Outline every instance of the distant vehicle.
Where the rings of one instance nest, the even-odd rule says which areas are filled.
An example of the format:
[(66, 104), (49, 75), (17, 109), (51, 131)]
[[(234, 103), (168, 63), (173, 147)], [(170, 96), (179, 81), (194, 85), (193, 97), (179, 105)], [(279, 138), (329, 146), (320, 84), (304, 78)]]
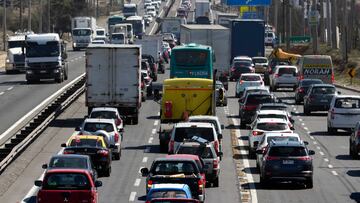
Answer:
[(335, 82), (334, 69), (332, 61), (331, 56), (325, 55), (304, 55), (298, 59), (297, 66), (299, 71), (300, 77), (300, 79), (320, 79), (324, 82), (322, 83), (332, 84)]
[(9, 36), (7, 39), (7, 54), (5, 62), (5, 68), (6, 74), (9, 74), (14, 72), (25, 71), (25, 37), (26, 33), (15, 33), (15, 35), (13, 36)]
[(247, 88), (246, 86), (242, 95), (239, 99), (239, 102), (242, 103), (243, 103), (247, 95), (251, 93), (270, 93), (270, 91), (268, 87), (266, 86), (248, 86)]
[(252, 58), (248, 56), (236, 56), (232, 58), (232, 63), (239, 62), (244, 62), (242, 61), (249, 62), (253, 65), (254, 64)]
[(293, 133), (293, 132), (288, 124), (288, 121), (284, 119), (274, 118), (262, 118), (264, 119), (259, 119), (255, 121), (252, 128), (249, 132), (249, 152), (250, 156), (256, 155), (255, 154), (256, 150), (261, 140), (264, 135), (265, 134), (269, 132), (286, 133)]
[(188, 16), (188, 10), (184, 7), (180, 7), (177, 9), (176, 16), (177, 17), (183, 17), (187, 18)]
[(151, 200), (150, 203), (167, 203), (171, 202), (176, 203), (199, 203), (200, 201), (195, 199), (181, 198), (155, 198)]
[(224, 13), (216, 12), (217, 14), (217, 24), (221, 25), (225, 27), (230, 28), (230, 20), (233, 19), (238, 18), (238, 14), (232, 13)]
[(121, 135), (121, 139), (123, 139), (124, 127), (125, 124), (124, 123), (122, 116), (119, 114), (118, 109), (111, 107), (94, 107), (89, 115), (89, 118), (108, 119), (112, 119), (114, 120), (118, 130), (119, 131)]
[(112, 33), (111, 36), (110, 43), (113, 44), (127, 44), (126, 33)]
[(186, 44), (186, 45), (174, 47), (171, 52), (170, 69), (170, 78), (204, 78), (213, 79), (213, 69), (214, 53), (211, 47), (202, 45), (194, 44)]
[(125, 3), (123, 7), (123, 14), (125, 18), (126, 16), (126, 18), (130, 16), (136, 16), (138, 15), (138, 11), (137, 4), (131, 3)]
[(197, 19), (199, 17), (203, 17), (201, 16), (208, 17), (209, 20), (211, 16), (211, 6), (209, 1), (207, 0), (196, 0), (195, 3), (195, 14), (194, 18)]
[(102, 186), (102, 182), (97, 180), (95, 181), (93, 180), (89, 171), (81, 169), (52, 169), (46, 171), (43, 180), (35, 180), (35, 186), (40, 187), (36, 197), (36, 202), (41, 202), (64, 203), (64, 194), (72, 194), (65, 198), (67, 202), (71, 203), (80, 202), (89, 202), (98, 203), (98, 193), (97, 188)]
[(255, 73), (264, 74), (266, 71), (268, 67), (268, 59), (265, 57), (252, 57), (252, 60), (254, 64), (255, 69)]
[(184, 184), (172, 184), (165, 183), (161, 184), (154, 184), (150, 189), (146, 197), (146, 202), (150, 202), (152, 199), (159, 198), (168, 198), (172, 197), (181, 198), (187, 198), (191, 199), (192, 197), (191, 191), (188, 185)]
[(308, 90), (311, 85), (318, 84), (323, 84), (322, 80), (318, 79), (304, 79), (300, 81), (299, 80), (298, 86), (295, 91), (295, 104), (301, 104), (303, 101), (304, 97), (307, 93)]
[(82, 49), (89, 47), (88, 46), (96, 36), (96, 19), (93, 17), (75, 17), (71, 19), (72, 37), (72, 46), (74, 51), (76, 51)]
[(222, 82), (218, 81), (216, 81), (215, 94), (216, 105), (219, 106), (227, 106), (227, 93), (225, 88)]
[(93, 44), (105, 44), (107, 43), (103, 40), (94, 40), (90, 43)]
[(153, 22), (153, 18), (152, 15), (146, 14), (143, 16), (146, 26), (148, 26)]
[(272, 58), (269, 62), (268, 69), (265, 71), (264, 76), (264, 80), (266, 85), (270, 85), (270, 78), (273, 73), (276, 66), (281, 65), (292, 65), (292, 63), (287, 59)]
[(276, 102), (278, 103), (265, 103), (258, 105), (257, 110), (256, 108), (256, 113), (259, 113), (260, 111), (267, 110), (274, 110), (285, 111), (287, 113), (287, 117), (288, 117), (291, 123), (294, 123), (294, 120), (288, 110), (288, 106), (287, 104)]
[(126, 19), (126, 17), (118, 15), (115, 15), (108, 17), (107, 23), (109, 32), (111, 30), (111, 26), (115, 25), (116, 24), (123, 23)]
[(280, 65), (275, 67), (274, 74), (273, 73), (270, 77), (270, 87), (272, 91), (276, 91), (278, 87), (279, 88), (291, 88), (295, 91), (297, 87), (299, 81), (298, 78), (298, 71), (296, 66)]
[(257, 111), (252, 120), (254, 121), (252, 122), (256, 122), (256, 120), (266, 118), (274, 118), (283, 119), (287, 121), (289, 126), (291, 130), (294, 130), (294, 126), (293, 125), (294, 121), (289, 115), (287, 111), (283, 110), (261, 110)]
[(105, 28), (99, 27), (97, 27), (96, 30), (96, 38), (101, 38), (106, 39), (106, 33)]
[(144, 0), (144, 9), (145, 9), (149, 6), (151, 6), (152, 0)]
[(140, 39), (142, 38), (142, 37), (145, 33), (145, 22), (142, 16), (130, 16), (126, 18), (126, 23), (128, 23), (132, 24), (133, 28), (133, 30), (134, 36), (135, 36)]
[(147, 96), (151, 96), (152, 94), (152, 80), (150, 76), (148, 71), (146, 70), (142, 70), (141, 72), (142, 76), (144, 79), (146, 87), (146, 91), (147, 89), (146, 94)]
[(255, 71), (253, 67), (251, 62), (247, 61), (236, 61), (231, 65), (230, 72), (230, 81), (238, 81), (242, 74), (250, 73), (254, 73)]
[(196, 24), (208, 25), (212, 24), (212, 23), (209, 18), (210, 17), (204, 16), (200, 16), (195, 19)]
[(351, 134), (349, 138), (349, 155), (354, 159), (359, 159), (360, 143), (360, 121), (358, 121), (355, 126), (354, 129)]
[(332, 99), (330, 105), (330, 107), (328, 113), (327, 120), (328, 132), (332, 134), (336, 133), (337, 129), (352, 130), (354, 129), (358, 121), (360, 121), (360, 96), (356, 95), (335, 95)]
[(178, 42), (177, 38), (176, 37), (173, 33), (163, 33), (162, 35), (163, 41), (169, 43), (170, 47), (173, 48)]
[(313, 84), (309, 89), (307, 93), (304, 97), (304, 102), (303, 106), (304, 112), (305, 115), (309, 115), (314, 111), (327, 111), (330, 109), (330, 105), (333, 98), (335, 96), (338, 94), (334, 85), (326, 84)]
[(274, 47), (276, 42), (276, 37), (274, 32), (270, 32), (268, 30), (265, 34), (265, 46), (269, 46)]
[(181, 39), (180, 38), (180, 28), (181, 24), (186, 24), (186, 18), (174, 17), (166, 17), (162, 19), (161, 28), (161, 32), (164, 33), (171, 33), (175, 35), (178, 41), (179, 43)]
[(235, 91), (235, 96), (239, 98), (240, 97), (242, 96), (246, 87), (255, 86), (264, 86), (264, 83), (262, 79), (260, 74), (252, 73), (244, 73), (243, 75), (242, 73), (236, 84)]
[(264, 187), (268, 186), (268, 181), (291, 181), (296, 182), (300, 181), (304, 182), (307, 188), (313, 188), (313, 166), (312, 159), (311, 155), (315, 155), (315, 152), (307, 149), (305, 144), (302, 142), (281, 141), (277, 142), (271, 142), (268, 148), (264, 154), (263, 163), (260, 169), (260, 182)]
[(56, 155), (52, 156), (49, 162), (49, 164), (43, 164), (41, 168), (49, 170), (54, 169), (81, 169), (88, 170), (90, 173), (94, 181), (97, 179), (98, 174), (96, 170), (96, 168), (93, 164), (89, 156), (85, 155), (73, 154), (65, 154), (67, 155), (59, 154), (61, 155)]
[(216, 116), (211, 116), (199, 115), (197, 116), (190, 116), (188, 120), (190, 122), (194, 122), (209, 123), (213, 124), (220, 140), (222, 139), (222, 130), (224, 129), (224, 125), (220, 123), (220, 121), (218, 117)]
[(145, 13), (146, 11), (146, 14), (153, 16), (151, 17), (156, 17), (157, 15), (157, 11), (155, 7), (153, 6), (149, 6), (147, 7)]

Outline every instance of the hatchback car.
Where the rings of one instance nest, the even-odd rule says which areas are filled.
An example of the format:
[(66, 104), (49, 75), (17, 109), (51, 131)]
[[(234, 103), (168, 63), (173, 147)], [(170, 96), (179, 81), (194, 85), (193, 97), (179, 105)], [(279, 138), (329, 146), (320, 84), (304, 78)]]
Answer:
[(330, 104), (333, 98), (333, 97), (337, 95), (336, 87), (334, 85), (328, 84), (316, 84), (311, 86), (307, 93), (304, 97), (304, 102), (303, 106), (304, 114), (306, 115), (310, 115), (312, 111), (328, 111), (330, 107)]
[(291, 65), (291, 63), (288, 59), (284, 59), (274, 58), (269, 61), (269, 63), (268, 68), (265, 73), (264, 76), (264, 80), (266, 85), (270, 85), (270, 78), (273, 73), (276, 66), (281, 65)]
[(271, 118), (266, 118), (257, 120), (256, 121), (253, 125), (253, 127), (249, 132), (249, 136), (248, 134), (249, 140), (249, 154), (250, 156), (254, 155), (257, 148), (259, 144), (262, 139), (263, 135), (267, 133), (268, 132), (289, 133), (293, 133), (288, 124), (288, 121), (283, 119)]
[(236, 83), (235, 94), (236, 97), (241, 97), (246, 87), (255, 86), (264, 86), (264, 83), (260, 74), (251, 73), (241, 74), (239, 81)]
[(260, 110), (259, 112), (258, 110), (254, 116), (253, 120), (254, 122), (259, 119), (268, 118), (277, 118), (287, 120), (288, 123), (291, 130), (294, 130), (294, 125), (293, 127), (294, 120), (289, 117), (289, 115), (287, 111), (281, 110)]
[(146, 202), (144, 203), (150, 203), (151, 200), (157, 198), (190, 198), (191, 200), (192, 196), (191, 191), (188, 185), (184, 184), (164, 183), (160, 183), (162, 184), (154, 184), (149, 190), (146, 197)]
[(360, 122), (360, 96), (354, 95), (337, 95), (332, 98), (332, 99), (328, 113), (327, 121), (328, 131), (330, 133), (336, 133), (337, 129), (352, 130), (356, 125), (359, 120)]
[(316, 154), (313, 150), (308, 150), (304, 142), (278, 141), (280, 142), (272, 141), (269, 145), (263, 156), (262, 165), (260, 169), (260, 183), (265, 186), (268, 186), (268, 181), (299, 181), (304, 182), (307, 188), (313, 188), (313, 166), (311, 154), (312, 155)]
[(279, 88), (293, 88), (293, 90), (295, 90), (297, 86), (298, 82), (298, 73), (297, 68), (296, 66), (280, 65), (281, 66), (276, 66), (276, 67), (273, 74), (270, 76), (270, 87), (272, 91), (276, 91), (278, 87)]
[(240, 78), (242, 74), (249, 73), (254, 73), (255, 71), (251, 62), (249, 61), (235, 61), (232, 65), (230, 69), (230, 81), (236, 81)]
[(218, 137), (222, 137), (222, 130), (224, 129), (224, 125), (220, 123), (220, 121), (218, 117), (216, 116), (212, 116), (201, 115), (197, 116), (190, 116), (188, 120), (190, 122), (196, 122), (209, 123), (213, 124), (218, 135)]
[(218, 81), (216, 81), (215, 94), (216, 107), (217, 106), (227, 106), (227, 93), (225, 88), (222, 82)]
[(270, 31), (266, 32), (265, 33), (265, 46), (269, 46), (274, 47), (275, 45), (275, 41), (276, 37), (274, 32)]
[(247, 61), (251, 63), (253, 66), (253, 63), (252, 58), (251, 58), (247, 56), (237, 56), (233, 58), (232, 63), (233, 64), (238, 61)]
[(354, 131), (353, 129), (351, 136), (350, 134), (349, 143), (349, 155), (354, 159), (359, 159), (360, 145), (360, 121), (358, 121), (355, 126)]
[(264, 74), (266, 71), (268, 67), (268, 59), (265, 57), (252, 57), (252, 60), (254, 64), (255, 69), (255, 73)]
[(304, 97), (306, 94), (310, 86), (316, 84), (323, 84), (322, 80), (318, 79), (302, 79), (298, 84), (298, 86), (295, 91), (295, 104), (299, 104), (303, 102)]
[(96, 107), (91, 110), (89, 117), (89, 118), (108, 119), (112, 119), (114, 120), (118, 130), (119, 131), (121, 135), (121, 139), (123, 139), (124, 127), (124, 123), (123, 118), (119, 113), (117, 108), (109, 107)]

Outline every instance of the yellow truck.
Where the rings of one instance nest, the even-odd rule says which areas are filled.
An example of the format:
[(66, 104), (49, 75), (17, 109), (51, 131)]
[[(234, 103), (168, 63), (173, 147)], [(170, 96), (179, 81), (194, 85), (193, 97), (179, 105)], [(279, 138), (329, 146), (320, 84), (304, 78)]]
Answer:
[(214, 82), (212, 79), (192, 78), (175, 78), (173, 79), (168, 79), (164, 80), (163, 84), (162, 93), (162, 98), (160, 103), (161, 107), (160, 114), (160, 124), (159, 135), (160, 145), (161, 151), (167, 151), (168, 144), (170, 137), (170, 133), (173, 126), (176, 122), (186, 121), (189, 116), (198, 115), (215, 115), (215, 109), (216, 107), (214, 90)]

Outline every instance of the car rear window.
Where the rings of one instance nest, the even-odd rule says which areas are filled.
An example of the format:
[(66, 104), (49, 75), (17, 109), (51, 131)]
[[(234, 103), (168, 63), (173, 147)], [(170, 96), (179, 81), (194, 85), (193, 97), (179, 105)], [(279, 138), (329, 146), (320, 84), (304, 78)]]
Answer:
[(259, 113), (258, 118), (276, 118), (283, 119), (287, 119), (287, 116), (286, 115), (278, 114), (260, 114)]
[(253, 61), (255, 64), (260, 63), (265, 63), (269, 62), (265, 59), (258, 58), (260, 59), (253, 59)]
[(87, 161), (85, 158), (71, 157), (55, 157), (51, 159), (49, 164), (49, 168), (70, 168), (83, 169), (87, 169)]
[(94, 111), (96, 112), (92, 112), (90, 116), (90, 118), (97, 118), (102, 119), (100, 118), (107, 119), (116, 119), (116, 113), (112, 111)]
[(56, 173), (52, 174), (47, 175), (43, 184), (43, 189), (50, 190), (82, 190), (86, 189), (87, 190), (91, 189), (91, 186), (89, 180), (85, 175), (77, 173)]
[(201, 122), (214, 124), (212, 125), (214, 126), (216, 131), (219, 132), (219, 129), (216, 121), (214, 120), (206, 120), (196, 119), (194, 120), (190, 119), (190, 122)]
[(286, 106), (263, 106), (259, 109), (262, 110), (285, 110), (286, 112), (287, 108)]
[(241, 80), (248, 81), (260, 81), (261, 79), (261, 77), (257, 75), (242, 75), (241, 78)]
[(191, 146), (190, 146), (180, 146), (179, 151), (178, 149), (177, 154), (188, 154), (197, 155), (202, 158), (216, 158), (216, 157), (215, 153), (214, 155), (210, 147)]
[(274, 99), (269, 95), (248, 95), (246, 103), (248, 104), (255, 105), (261, 104), (264, 103), (269, 103), (274, 102)]
[(110, 123), (92, 123), (88, 122), (90, 123), (86, 123), (83, 130), (86, 131), (91, 132), (95, 132), (99, 130), (103, 130), (107, 132), (114, 132), (114, 129), (112, 124)]
[(283, 67), (281, 69), (280, 67), (278, 72), (279, 76), (280, 76), (284, 74), (289, 74), (293, 75), (296, 74), (296, 70), (295, 68)]
[(235, 67), (247, 67), (251, 66), (251, 65), (250, 61), (236, 61), (234, 64)]
[(164, 191), (163, 189), (160, 191), (155, 191), (150, 194), (151, 198), (188, 198), (185, 192), (184, 191), (174, 190), (168, 190)]
[(301, 85), (304, 86), (309, 86), (315, 84), (320, 84), (324, 83), (320, 80), (303, 80), (302, 82), (301, 80)]
[(249, 67), (235, 67), (236, 72), (241, 73), (252, 73), (252, 69)]
[(207, 140), (211, 142), (214, 141), (214, 137), (213, 130), (212, 128), (192, 127), (188, 128), (176, 128), (175, 132), (175, 136), (174, 140), (177, 142), (183, 142), (185, 138), (186, 139), (190, 139), (194, 136), (200, 137)]
[(153, 171), (154, 175), (167, 175), (180, 174), (182, 173), (186, 175), (190, 175), (197, 172), (194, 163), (190, 162), (181, 161), (177, 162), (176, 161), (172, 161), (170, 162), (156, 162), (154, 166), (153, 167)]
[(286, 123), (271, 122), (268, 122), (264, 123), (258, 123), (256, 129), (267, 131), (277, 131), (286, 130), (287, 128), (288, 127)]
[(312, 89), (312, 93), (315, 94), (334, 94), (336, 90), (334, 89), (336, 88), (330, 87), (313, 87)]
[(296, 137), (293, 137), (279, 136), (274, 137), (276, 136), (270, 136), (268, 137), (267, 138), (267, 143), (270, 143), (272, 141), (295, 141), (295, 142), (300, 140)]
[(284, 146), (275, 146), (271, 147), (269, 152), (269, 156), (284, 157), (292, 157), (307, 156), (307, 152), (305, 148), (304, 147), (300, 147)]
[(338, 108), (345, 108), (347, 109), (360, 108), (360, 99), (356, 98), (340, 98), (336, 99), (335, 103), (335, 107)]
[(92, 147), (102, 146), (102, 144), (101, 140), (91, 139), (72, 139), (70, 145), (68, 146), (94, 146)]

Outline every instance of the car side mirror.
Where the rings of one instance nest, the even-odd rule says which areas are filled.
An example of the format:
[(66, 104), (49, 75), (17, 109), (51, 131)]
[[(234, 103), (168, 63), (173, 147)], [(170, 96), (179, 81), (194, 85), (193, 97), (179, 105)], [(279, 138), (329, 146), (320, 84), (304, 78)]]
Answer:
[(78, 125), (75, 129), (75, 131), (81, 131), (81, 127), (79, 126)]
[(222, 139), (223, 137), (223, 135), (222, 134), (218, 134), (218, 139)]
[(42, 167), (43, 169), (47, 169), (48, 167), (48, 165), (47, 164), (43, 164)]
[(143, 177), (147, 177), (149, 174), (149, 169), (147, 168), (141, 168), (141, 170), (140, 171)]
[(36, 180), (34, 183), (35, 186), (40, 187), (42, 186), (43, 181), (39, 180)]
[(307, 145), (310, 143), (307, 141), (303, 141), (304, 144)]
[(67, 144), (63, 143), (62, 142), (61, 147), (66, 147), (66, 145)]
[(224, 129), (225, 128), (223, 124), (221, 124), (221, 129)]
[(309, 155), (315, 155), (315, 151), (311, 150), (309, 150)]

